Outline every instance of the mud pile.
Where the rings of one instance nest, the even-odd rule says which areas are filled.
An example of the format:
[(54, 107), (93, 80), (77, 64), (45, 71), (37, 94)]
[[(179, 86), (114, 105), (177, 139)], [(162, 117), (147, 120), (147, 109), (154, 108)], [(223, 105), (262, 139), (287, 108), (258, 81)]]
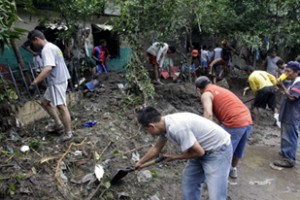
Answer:
[[(156, 139), (145, 132), (138, 124), (136, 120), (136, 108), (131, 106), (125, 99), (126, 95), (124, 91), (118, 88), (118, 84), (126, 84), (122, 74), (112, 73), (103, 78), (101, 84), (92, 92), (85, 91), (84, 98), (74, 106), (70, 108), (74, 137), (72, 141), (62, 144), (57, 141), (58, 135), (50, 134), (45, 131), (45, 126), (51, 122), (48, 118), (25, 128), (17, 129), (14, 134), (18, 136), (14, 141), (10, 136), (2, 138), (1, 142), (0, 167), (1, 165), (0, 194), (0, 199), (154, 199), (177, 200), (181, 199), (181, 176), (185, 161), (178, 161), (167, 163), (163, 162), (145, 169), (150, 171), (151, 177), (150, 181), (146, 182), (141, 181), (139, 172), (129, 172), (117, 185), (110, 185), (110, 180), (118, 170), (133, 166), (137, 158), (142, 156)], [(157, 95), (153, 106), (160, 110), (163, 114), (185, 111), (202, 114), (202, 110), (199, 95), (195, 88), (194, 84), (188, 82), (176, 83), (169, 81), (164, 81), (164, 85), (155, 85)], [(250, 144), (263, 144), (272, 143), (270, 138), (278, 138), (279, 133), (273, 131), (272, 126), (267, 134), (265, 127), (273, 122), (269, 111), (264, 111), (262, 119), (255, 128), (250, 140)], [(103, 177), (99, 182), (94, 174), (96, 165), (102, 165), (104, 173)], [(169, 143), (164, 150), (164, 153), (178, 151), (177, 147)], [(94, 119), (97, 123), (90, 127), (84, 127), (83, 123)], [(231, 87), (236, 94), (241, 94), (242, 88), (236, 85)], [(29, 146), (30, 150), (22, 153), (19, 149), (24, 145)], [(71, 142), (74, 143), (70, 149)], [(245, 99), (250, 97), (240, 97)]]

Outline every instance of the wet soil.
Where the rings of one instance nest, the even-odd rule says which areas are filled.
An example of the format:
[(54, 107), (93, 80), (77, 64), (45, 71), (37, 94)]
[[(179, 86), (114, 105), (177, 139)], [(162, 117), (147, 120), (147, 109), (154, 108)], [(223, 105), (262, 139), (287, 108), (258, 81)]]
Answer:
[[(14, 128), (5, 133), (1, 139), (0, 160), (0, 199), (105, 199), (153, 199), (178, 200), (182, 199), (181, 192), (181, 176), (185, 161), (164, 162), (147, 168), (153, 174), (150, 182), (142, 183), (137, 180), (137, 172), (131, 172), (116, 185), (111, 186), (109, 183), (113, 175), (120, 169), (133, 166), (135, 162), (132, 158), (134, 153), (142, 156), (148, 148), (156, 139), (149, 135), (137, 124), (135, 111), (137, 108), (127, 104), (124, 100), (126, 94), (118, 88), (118, 83), (126, 84), (122, 74), (116, 74), (112, 73), (102, 84), (93, 91), (85, 93), (84, 98), (74, 106), (70, 108), (74, 133), (74, 137), (72, 141), (64, 143), (58, 143), (59, 134), (50, 134), (45, 131), (45, 126), (51, 122), (48, 118), (24, 128)], [(187, 82), (175, 83), (164, 79), (164, 85), (155, 85), (157, 96), (153, 105), (164, 114), (185, 111), (202, 114), (202, 109), (199, 96), (193, 84)], [(260, 147), (263, 152), (269, 148), (278, 149), (280, 134), (279, 129), (273, 126), (273, 116), (271, 110), (264, 110), (254, 127), (254, 131), (250, 137), (248, 143), (251, 148)], [(253, 195), (254, 191), (238, 194), (240, 190), (247, 191), (249, 186), (241, 180), (241, 189), (238, 184), (229, 184), (229, 199), (270, 199), (266, 194), (263, 198)], [(245, 97), (241, 96), (245, 79), (233, 79), (228, 80), (231, 90), (237, 94), (243, 101), (252, 98), (250, 94)], [(86, 175), (93, 174), (97, 163), (104, 167), (104, 175), (100, 182)], [(63, 160), (62, 167), (58, 168), (58, 161), (67, 150), (71, 142), (82, 145), (73, 147)], [(250, 173), (251, 169), (247, 168), (247, 155), (240, 166), (244, 167), (245, 178)], [(180, 151), (176, 146), (168, 144), (163, 153)], [(64, 185), (60, 187), (55, 176), (56, 169), (61, 169), (62, 175), (59, 175), (59, 180), (64, 180)], [(83, 127), (83, 123), (90, 120), (96, 120), (96, 124), (92, 127)], [(23, 153), (19, 150), (22, 145), (29, 145), (30, 151)], [(207, 191), (204, 190), (202, 199), (207, 199)], [(48, 157), (48, 161), (42, 160)], [(269, 169), (268, 165), (264, 168)]]

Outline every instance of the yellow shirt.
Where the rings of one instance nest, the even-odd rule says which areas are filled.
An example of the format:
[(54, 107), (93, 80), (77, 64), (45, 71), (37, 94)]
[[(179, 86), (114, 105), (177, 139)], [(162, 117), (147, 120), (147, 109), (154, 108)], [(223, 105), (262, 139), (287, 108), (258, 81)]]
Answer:
[(268, 73), (265, 71), (255, 70), (255, 71), (251, 73), (248, 79), (248, 82), (254, 94), (256, 94), (256, 92), (265, 87), (272, 86), (276, 85), (276, 78), (272, 75)]

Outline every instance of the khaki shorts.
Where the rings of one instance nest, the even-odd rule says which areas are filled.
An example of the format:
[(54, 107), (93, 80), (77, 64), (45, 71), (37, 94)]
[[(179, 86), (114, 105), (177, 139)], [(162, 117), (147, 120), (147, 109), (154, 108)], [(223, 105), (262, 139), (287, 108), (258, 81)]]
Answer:
[(66, 93), (68, 85), (68, 84), (67, 80), (66, 82), (54, 85), (48, 86), (45, 92), (44, 97), (47, 100), (51, 102), (54, 106), (63, 105), (67, 105), (66, 100)]

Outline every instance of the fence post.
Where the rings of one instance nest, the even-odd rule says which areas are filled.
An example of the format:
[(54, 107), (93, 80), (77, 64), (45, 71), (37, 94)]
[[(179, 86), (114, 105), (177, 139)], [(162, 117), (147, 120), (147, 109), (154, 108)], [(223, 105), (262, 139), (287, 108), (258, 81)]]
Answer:
[(25, 87), (26, 91), (31, 99), (32, 99), (31, 93), (30, 93), (28, 85), (24, 75), (23, 70), (20, 65), (21, 64), (18, 64), (19, 70), (20, 70), (22, 79), (25, 85)]
[(5, 91), (8, 98), (10, 98), (6, 84), (3, 77), (1, 73), (0, 72), (0, 77), (2, 82), (4, 86)]
[(9, 65), (8, 67), (10, 74), (11, 77), (15, 88), (16, 92), (18, 96), (18, 98), (21, 98), (20, 92), (17, 85), (15, 78), (11, 69)]

